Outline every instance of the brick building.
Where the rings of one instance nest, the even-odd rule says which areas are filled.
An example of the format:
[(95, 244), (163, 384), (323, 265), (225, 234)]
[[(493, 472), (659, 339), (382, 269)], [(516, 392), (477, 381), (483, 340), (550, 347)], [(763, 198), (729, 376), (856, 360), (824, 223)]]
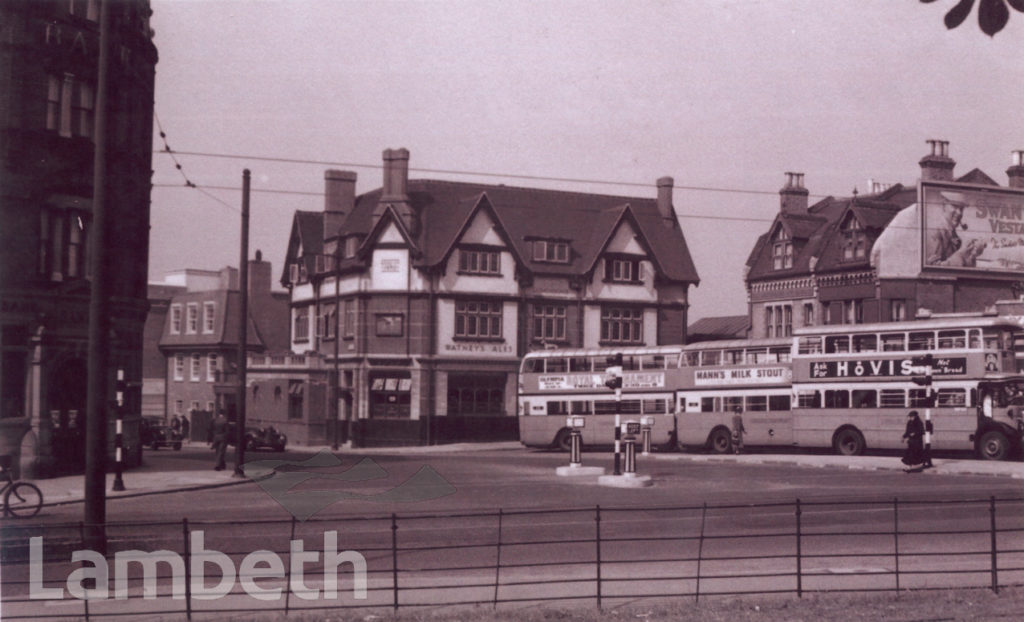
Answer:
[[(327, 170), (325, 211), (295, 213), (281, 281), (291, 292), (291, 352), (304, 355), (311, 385), (338, 383), (337, 415), (329, 398), (321, 422), (326, 437), (333, 437), (333, 418), (351, 423), (358, 443), (384, 443), (514, 436), (518, 366), (521, 355), (534, 348), (624, 346), (684, 343), (686, 336), (689, 287), (699, 282), (672, 203), (672, 178), (658, 179), (656, 198), (623, 197), (471, 183), (408, 179), (409, 151), (385, 149), (383, 187), (357, 196), (355, 173)], [(270, 381), (281, 373), (249, 371), (254, 382)], [(295, 409), (291, 418), (278, 414), (283, 424), (306, 425)], [(292, 396), (305, 390), (295, 377)]]
[(760, 237), (748, 257), (745, 281), (748, 293), (751, 338), (788, 336), (794, 328), (819, 324), (859, 323), (913, 319), (921, 309), (933, 312), (977, 312), (992, 307), (997, 301), (1018, 298), (1024, 290), (1020, 274), (1024, 266), (1024, 218), (1024, 170), (1020, 152), (1014, 152), (1006, 188), (978, 169), (954, 178), (954, 164), (945, 141), (929, 141), (932, 151), (920, 160), (921, 178), (915, 185), (873, 186), (868, 193), (843, 198), (827, 197), (810, 206), (802, 174), (788, 173), (787, 183), (780, 192), (780, 211), (766, 233)]
[[(88, 308), (90, 286), (89, 243), (92, 219), (94, 126), (99, 50), (98, 3), (94, 0), (55, 2), (5, 0), (0, 8), (0, 268), (0, 454), (14, 454), (24, 476), (38, 477), (81, 470), (83, 464)], [(149, 0), (127, 0), (112, 4), (111, 53), (106, 201), (110, 243), (105, 267), (110, 281), (111, 365), (124, 370), (128, 381), (137, 384), (141, 377), (141, 345), (146, 314), (154, 73), (157, 55), (149, 25)], [(136, 417), (126, 419), (127, 461), (138, 460)], [(127, 393), (126, 411), (137, 414), (140, 397), (137, 390)]]

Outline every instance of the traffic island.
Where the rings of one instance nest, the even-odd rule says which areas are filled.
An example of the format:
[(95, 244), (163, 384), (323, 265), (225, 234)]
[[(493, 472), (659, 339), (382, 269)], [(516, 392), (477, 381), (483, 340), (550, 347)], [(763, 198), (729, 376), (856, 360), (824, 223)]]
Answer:
[(578, 476), (603, 476), (606, 470), (604, 467), (590, 466), (584, 466), (580, 464), (571, 464), (567, 466), (560, 466), (556, 468), (556, 474), (560, 476), (565, 476), (569, 477)]
[(620, 475), (603, 475), (598, 478), (598, 483), (605, 486), (625, 488), (640, 488), (653, 486), (653, 481), (650, 475), (637, 475), (633, 473), (627, 473)]

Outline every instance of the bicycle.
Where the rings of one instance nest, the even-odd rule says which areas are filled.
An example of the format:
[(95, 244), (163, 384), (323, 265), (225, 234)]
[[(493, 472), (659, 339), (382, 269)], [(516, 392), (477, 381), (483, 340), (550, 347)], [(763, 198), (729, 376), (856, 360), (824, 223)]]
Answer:
[(35, 484), (25, 481), (14, 480), (11, 469), (13, 458), (9, 455), (0, 455), (0, 481), (5, 481), (0, 493), (3, 494), (4, 517), (11, 516), (18, 518), (28, 518), (36, 515), (42, 507), (43, 501), (43, 496), (40, 490)]

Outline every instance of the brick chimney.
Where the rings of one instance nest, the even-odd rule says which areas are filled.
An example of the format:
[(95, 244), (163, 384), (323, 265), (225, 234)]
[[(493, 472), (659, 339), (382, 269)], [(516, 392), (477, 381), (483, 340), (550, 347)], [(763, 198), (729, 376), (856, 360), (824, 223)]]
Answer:
[(926, 141), (930, 146), (931, 153), (923, 157), (919, 162), (921, 169), (921, 177), (922, 181), (953, 181), (953, 170), (955, 166), (955, 161), (948, 156), (948, 141), (930, 139)]
[(412, 207), (408, 193), (408, 166), (410, 155), (409, 151), (403, 147), (399, 149), (384, 149), (383, 154), (383, 179), (381, 196), (377, 206), (374, 211), (374, 219), (379, 218), (384, 212), (387, 206), (391, 205), (402, 219), (406, 227), (414, 237), (419, 233), (419, 219)]
[(336, 170), (326, 170), (324, 174), (325, 184), (325, 198), (323, 218), (323, 235), (325, 240), (336, 237), (345, 219), (352, 211), (355, 205), (355, 190), (357, 176), (356, 172)]
[(263, 259), (261, 250), (256, 250), (255, 259), (248, 261), (248, 292), (250, 301), (258, 302), (269, 298), (271, 292), (272, 276), (271, 264)]
[(804, 173), (786, 172), (787, 180), (786, 184), (780, 191), (780, 212), (786, 214), (806, 214), (808, 209), (808, 202), (809, 192), (804, 186)]
[(1017, 150), (1012, 152), (1011, 166), (1006, 172), (1009, 179), (1008, 187), (1015, 188), (1024, 188), (1024, 150)]
[(674, 179), (668, 175), (657, 180), (657, 197), (656, 202), (659, 213), (666, 222), (665, 224), (671, 227), (678, 226), (677, 216), (673, 207), (673, 197)]

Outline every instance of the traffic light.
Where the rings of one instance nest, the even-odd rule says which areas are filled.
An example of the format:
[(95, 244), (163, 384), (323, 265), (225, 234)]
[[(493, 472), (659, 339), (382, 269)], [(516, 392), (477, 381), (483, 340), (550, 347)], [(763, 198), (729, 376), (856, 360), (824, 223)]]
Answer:
[(118, 368), (116, 373), (115, 394), (116, 403), (119, 408), (124, 406), (126, 392), (128, 387), (128, 384), (125, 378), (125, 372), (124, 368)]
[(913, 357), (911, 361), (914, 366), (921, 367), (932, 367), (934, 359), (931, 353), (920, 356)]
[(911, 379), (914, 384), (921, 386), (930, 386), (932, 383), (932, 377), (930, 374), (923, 376), (915, 376)]
[(912, 378), (912, 382), (920, 386), (930, 386), (932, 383), (932, 368), (934, 360), (931, 353), (914, 357), (911, 360), (913, 366), (917, 368), (925, 368), (923, 376), (916, 376)]
[(607, 368), (606, 366), (605, 385), (611, 389), (620, 389), (622, 386), (622, 373), (623, 357), (620, 352), (614, 355), (606, 358)]

